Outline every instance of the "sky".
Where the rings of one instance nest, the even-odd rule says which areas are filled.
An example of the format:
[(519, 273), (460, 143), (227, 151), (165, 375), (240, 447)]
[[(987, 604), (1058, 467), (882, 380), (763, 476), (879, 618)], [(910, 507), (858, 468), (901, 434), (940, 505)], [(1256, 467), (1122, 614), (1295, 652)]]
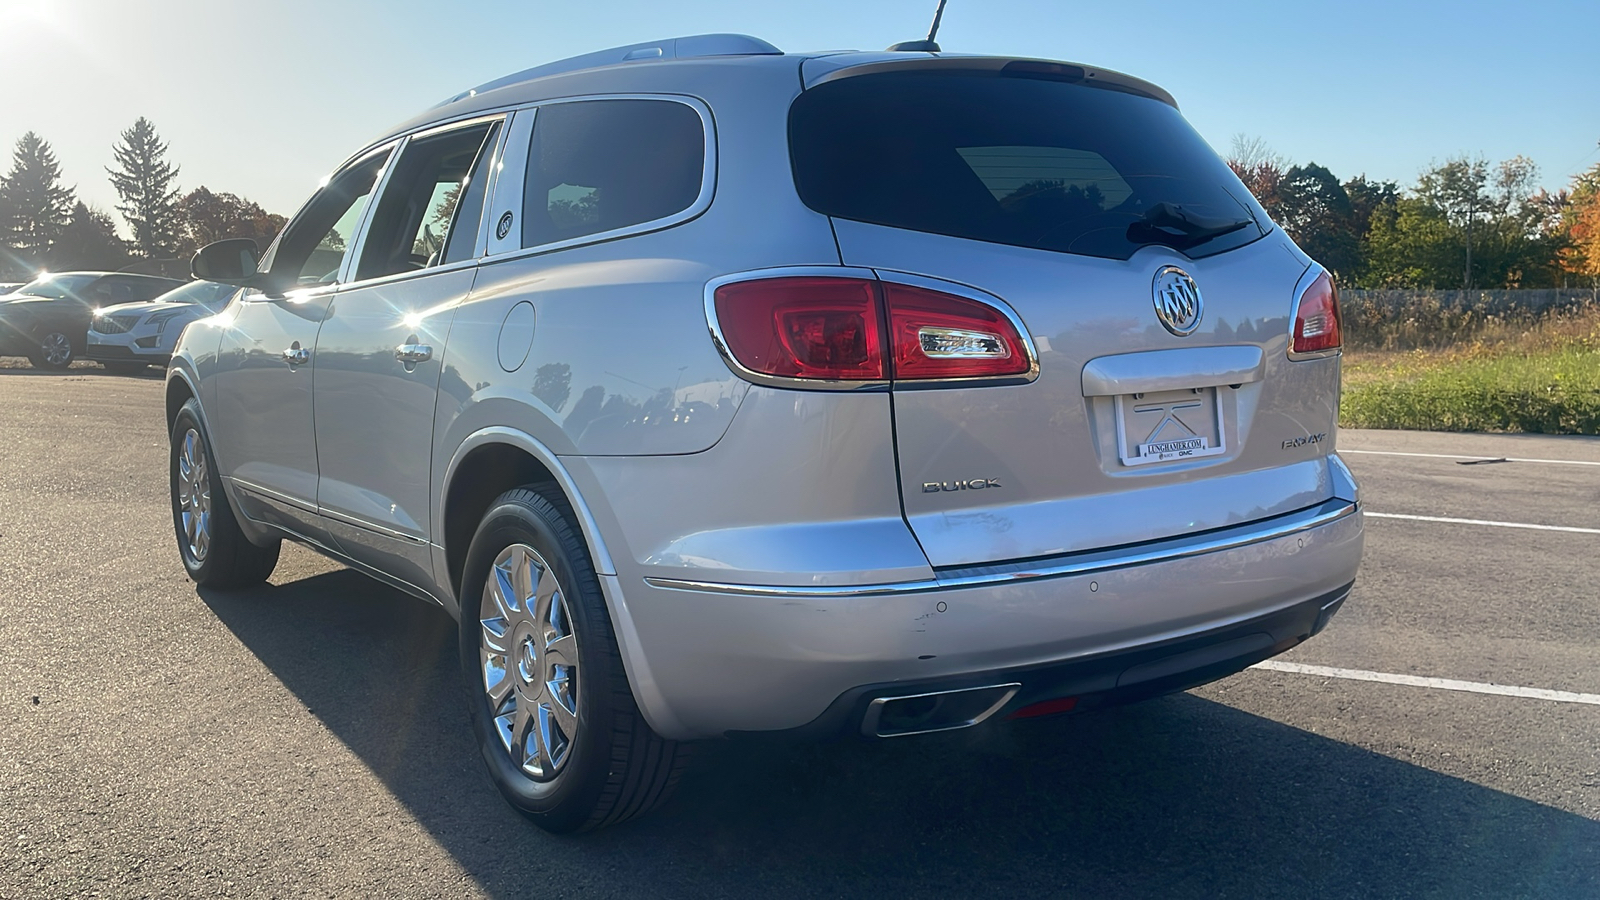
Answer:
[[(0, 0), (0, 170), (9, 169), (9, 149), (30, 129), (53, 145), (66, 181), (89, 203), (110, 210), (116, 199), (104, 172), (120, 132), (145, 115), (169, 143), (181, 187), (234, 192), (288, 216), (335, 165), (391, 126), (464, 89), (533, 65), (611, 46), (705, 32), (753, 33), (785, 50), (872, 49), (925, 36), (936, 0), (596, 0), (485, 2), (423, 0)], [(1524, 154), (1539, 164), (1543, 185), (1555, 189), (1600, 159), (1600, 69), (1591, 46), (1600, 29), (1600, 3), (1594, 0), (1278, 2), (1075, 2), (1071, 0), (949, 0), (938, 40), (949, 51), (1063, 59), (1127, 72), (1166, 87), (1211, 146), (1226, 154), (1235, 136), (1257, 137), (1290, 162), (1321, 162), (1342, 179), (1358, 174), (1410, 184), (1429, 163), (1464, 154), (1498, 160)]]

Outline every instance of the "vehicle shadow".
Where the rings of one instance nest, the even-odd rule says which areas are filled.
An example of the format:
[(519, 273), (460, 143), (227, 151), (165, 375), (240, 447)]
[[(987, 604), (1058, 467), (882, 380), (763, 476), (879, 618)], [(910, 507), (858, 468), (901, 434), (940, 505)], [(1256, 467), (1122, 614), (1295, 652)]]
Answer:
[(486, 892), (499, 897), (527, 893), (529, 865), (579, 874), (567, 887), (605, 895), (686, 896), (963, 895), (1137, 897), (1567, 897), (1600, 896), (1600, 823), (1185, 694), (1096, 715), (908, 740), (797, 746), (744, 741), (708, 744), (674, 801), (640, 821), (572, 839), (547, 836), (508, 810), (480, 770), (462, 706), (452, 620), (437, 610), (347, 570), (241, 593), (201, 592), (220, 620), (362, 760)]

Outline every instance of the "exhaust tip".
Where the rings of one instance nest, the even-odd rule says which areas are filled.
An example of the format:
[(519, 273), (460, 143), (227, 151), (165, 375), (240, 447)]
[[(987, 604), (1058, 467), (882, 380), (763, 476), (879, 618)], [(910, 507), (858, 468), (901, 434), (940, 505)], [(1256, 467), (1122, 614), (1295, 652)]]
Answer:
[(979, 724), (1001, 709), (1020, 689), (1020, 683), (1003, 684), (901, 696), (879, 697), (871, 701), (862, 723), (862, 733), (869, 737), (898, 737), (961, 729)]

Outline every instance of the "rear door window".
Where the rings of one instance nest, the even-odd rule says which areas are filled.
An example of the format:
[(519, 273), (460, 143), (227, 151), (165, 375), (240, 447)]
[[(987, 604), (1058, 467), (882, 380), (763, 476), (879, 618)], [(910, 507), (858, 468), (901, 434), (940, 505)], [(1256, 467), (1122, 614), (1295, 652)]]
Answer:
[(412, 139), (401, 152), (372, 215), (355, 280), (363, 280), (419, 270), (470, 257), (476, 245), (480, 223), (485, 172), (479, 172), (481, 162), (494, 142), (499, 126), (499, 120), (482, 122)]
[[(925, 71), (858, 75), (823, 83), (804, 92), (791, 106), (790, 139), (796, 184), (803, 202), (817, 211), (840, 218), (997, 243), (1123, 260), (1148, 243), (1164, 243), (1195, 256), (1211, 255), (1253, 241), (1265, 233), (1266, 217), (1227, 167), (1173, 107), (1151, 97), (1084, 84), (1005, 74)], [(1173, 223), (1173, 210), (1189, 221)]]
[(610, 99), (553, 104), (538, 108), (525, 175), (522, 245), (529, 248), (624, 229), (671, 217), (693, 206), (701, 193), (706, 157), (705, 129), (699, 114), (689, 105), (672, 101), (644, 99)]

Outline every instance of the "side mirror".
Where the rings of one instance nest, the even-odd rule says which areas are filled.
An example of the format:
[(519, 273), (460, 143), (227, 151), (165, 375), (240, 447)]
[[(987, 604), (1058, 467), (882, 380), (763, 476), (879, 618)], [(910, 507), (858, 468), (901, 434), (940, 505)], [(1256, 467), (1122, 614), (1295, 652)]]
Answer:
[(191, 259), (191, 273), (198, 279), (224, 283), (242, 284), (254, 278), (256, 274), (259, 257), (256, 243), (247, 237), (213, 242), (200, 249)]

